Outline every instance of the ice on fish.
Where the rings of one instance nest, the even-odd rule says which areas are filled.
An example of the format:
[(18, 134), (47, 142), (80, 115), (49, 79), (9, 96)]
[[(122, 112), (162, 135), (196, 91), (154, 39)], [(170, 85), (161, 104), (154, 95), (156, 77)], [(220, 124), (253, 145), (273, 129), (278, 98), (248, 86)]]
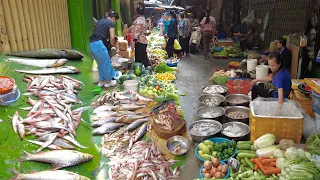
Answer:
[(244, 130), (239, 127), (238, 125), (234, 124), (229, 126), (228, 126), (221, 131), (226, 135), (230, 137), (237, 137), (245, 135), (245, 134)]
[(218, 132), (219, 130), (219, 126), (215, 124), (211, 123), (196, 123), (190, 130), (190, 134), (197, 136), (205, 136), (213, 134)]

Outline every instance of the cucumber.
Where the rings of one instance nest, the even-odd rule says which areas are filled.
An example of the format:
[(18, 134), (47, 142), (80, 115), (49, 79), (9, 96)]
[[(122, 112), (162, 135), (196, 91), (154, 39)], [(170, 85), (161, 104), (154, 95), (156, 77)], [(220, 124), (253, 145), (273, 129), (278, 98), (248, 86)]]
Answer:
[(249, 167), (253, 170), (254, 170), (254, 166), (256, 166), (248, 159), (250, 158), (245, 157), (244, 160)]
[(252, 142), (250, 141), (238, 141), (237, 144), (252, 144)]
[(256, 158), (256, 155), (251, 153), (239, 153), (238, 156), (240, 158), (246, 158), (244, 157), (251, 158)]
[(246, 163), (244, 159), (242, 159), (240, 160), (241, 164), (245, 167), (244, 168), (249, 165), (246, 164)]
[(250, 150), (237, 150), (236, 154), (243, 153), (250, 153), (255, 154), (255, 152)]
[(237, 144), (236, 147), (238, 150), (250, 150), (251, 148), (251, 144)]
[(256, 150), (254, 146), (252, 144), (250, 149), (253, 151), (255, 151)]

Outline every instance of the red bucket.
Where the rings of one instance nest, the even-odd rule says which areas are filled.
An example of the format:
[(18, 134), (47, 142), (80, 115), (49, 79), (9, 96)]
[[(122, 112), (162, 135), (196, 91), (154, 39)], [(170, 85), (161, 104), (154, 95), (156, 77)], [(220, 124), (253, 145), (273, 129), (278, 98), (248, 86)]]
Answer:
[(243, 94), (248, 95), (249, 91), (250, 93), (251, 88), (251, 84), (250, 82), (245, 80), (240, 80), (241, 79), (237, 80), (231, 80), (227, 82), (228, 92), (228, 94)]

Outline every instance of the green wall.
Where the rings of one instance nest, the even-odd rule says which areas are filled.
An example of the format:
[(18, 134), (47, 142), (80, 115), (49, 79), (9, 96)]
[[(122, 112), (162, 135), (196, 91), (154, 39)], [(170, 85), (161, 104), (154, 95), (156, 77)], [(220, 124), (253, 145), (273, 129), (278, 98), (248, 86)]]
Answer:
[(89, 52), (88, 44), (89, 46), (89, 39), (93, 30), (94, 25), (93, 22), (93, 14), (92, 1), (90, 0), (68, 0), (69, 19), (70, 27), (71, 38), (72, 48), (75, 49), (79, 50), (85, 53)]
[(121, 16), (120, 5), (120, 0), (112, 0), (111, 3), (112, 9), (116, 11), (116, 13), (117, 11), (120, 17), (118, 21), (116, 22), (115, 27), (115, 32), (116, 36), (122, 36), (121, 25), (122, 20)]

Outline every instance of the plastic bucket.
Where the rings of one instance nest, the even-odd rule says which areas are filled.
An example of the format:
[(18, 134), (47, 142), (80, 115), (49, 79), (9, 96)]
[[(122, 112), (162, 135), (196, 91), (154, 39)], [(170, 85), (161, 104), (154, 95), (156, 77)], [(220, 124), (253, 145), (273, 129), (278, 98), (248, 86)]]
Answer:
[(136, 80), (127, 80), (123, 82), (125, 92), (126, 91), (132, 91), (137, 92), (138, 88), (138, 81)]
[(268, 77), (269, 66), (265, 65), (260, 65), (256, 66), (256, 79), (261, 79), (267, 77)]
[(256, 59), (248, 59), (247, 62), (247, 72), (249, 73), (251, 71), (255, 70), (257, 65), (258, 60)]

